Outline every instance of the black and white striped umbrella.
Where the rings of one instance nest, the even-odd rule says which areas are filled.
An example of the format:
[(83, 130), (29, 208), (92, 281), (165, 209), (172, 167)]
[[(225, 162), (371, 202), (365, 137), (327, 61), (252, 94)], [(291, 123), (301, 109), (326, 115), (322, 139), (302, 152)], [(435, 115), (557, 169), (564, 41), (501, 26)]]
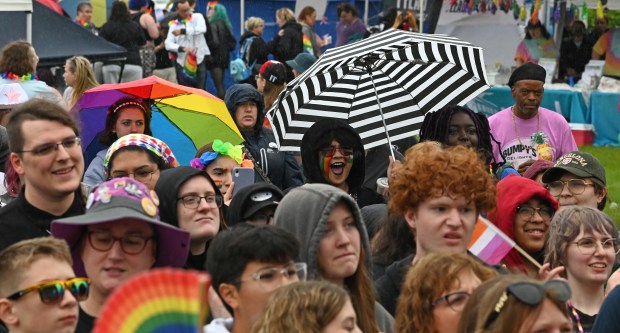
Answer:
[(484, 66), (482, 49), (450, 36), (421, 34), (391, 29), (355, 43), (328, 50), (318, 61), (301, 75), (289, 83), (267, 114), (273, 129), (281, 151), (298, 151), (305, 131), (321, 118), (328, 117), (342, 119), (348, 122), (360, 135), (366, 149), (388, 143), (417, 134), (427, 112), (449, 105), (463, 105), (489, 87)]

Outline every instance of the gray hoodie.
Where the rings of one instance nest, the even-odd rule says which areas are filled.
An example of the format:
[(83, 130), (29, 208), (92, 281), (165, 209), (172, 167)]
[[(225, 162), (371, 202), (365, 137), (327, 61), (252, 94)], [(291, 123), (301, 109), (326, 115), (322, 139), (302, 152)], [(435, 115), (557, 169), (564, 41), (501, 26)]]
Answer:
[[(308, 280), (317, 280), (321, 279), (318, 266), (318, 256), (319, 244), (327, 230), (326, 226), (329, 215), (338, 202), (345, 202), (351, 211), (360, 235), (360, 243), (365, 254), (366, 266), (371, 272), (371, 263), (370, 246), (367, 232), (361, 216), (360, 210), (351, 196), (345, 192), (331, 185), (315, 183), (296, 188), (285, 195), (275, 212), (274, 225), (284, 229), (294, 234), (300, 243), (299, 261), (307, 263), (308, 271)], [(375, 317), (380, 330), (386, 333), (393, 332), (393, 317), (376, 302), (375, 307)]]

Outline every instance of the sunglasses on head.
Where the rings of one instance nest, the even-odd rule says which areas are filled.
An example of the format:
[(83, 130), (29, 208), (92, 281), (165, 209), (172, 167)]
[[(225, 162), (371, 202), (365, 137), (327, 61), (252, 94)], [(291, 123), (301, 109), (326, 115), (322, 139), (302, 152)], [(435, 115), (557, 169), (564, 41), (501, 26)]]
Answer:
[(519, 282), (509, 285), (500, 297), (484, 326), (487, 330), (494, 323), (509, 297), (512, 296), (520, 302), (530, 306), (536, 306), (543, 302), (546, 291), (552, 291), (551, 295), (556, 301), (565, 302), (569, 300), (571, 296), (571, 289), (565, 281), (557, 280), (549, 280), (542, 284), (527, 282)]
[(15, 301), (19, 299), (32, 291), (38, 291), (41, 301), (45, 304), (52, 304), (60, 302), (64, 296), (65, 289), (68, 289), (75, 298), (79, 301), (83, 301), (87, 299), (89, 294), (90, 279), (86, 278), (79, 277), (71, 279), (61, 280), (46, 281), (16, 292), (8, 296), (7, 299)]

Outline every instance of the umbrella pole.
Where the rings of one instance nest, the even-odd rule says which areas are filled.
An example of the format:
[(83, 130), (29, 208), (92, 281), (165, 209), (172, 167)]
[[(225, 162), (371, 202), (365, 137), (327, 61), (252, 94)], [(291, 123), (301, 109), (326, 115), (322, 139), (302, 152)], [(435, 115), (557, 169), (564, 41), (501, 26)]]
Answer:
[(394, 154), (393, 147), (389, 134), (386, 123), (384, 115), (382, 111), (381, 103), (377, 92), (372, 73), (372, 70), (370, 66), (367, 66), (367, 70), (372, 82), (373, 88), (377, 101), (381, 117), (385, 131), (391, 155), (393, 160), (396, 161)]

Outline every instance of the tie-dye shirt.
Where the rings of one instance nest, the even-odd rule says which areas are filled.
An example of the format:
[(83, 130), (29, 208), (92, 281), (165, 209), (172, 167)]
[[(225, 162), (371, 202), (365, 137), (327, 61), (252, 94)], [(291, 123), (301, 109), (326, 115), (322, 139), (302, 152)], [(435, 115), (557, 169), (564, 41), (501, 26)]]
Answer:
[(523, 39), (518, 46), (515, 56), (515, 61), (520, 60), (524, 63), (527, 62), (531, 62), (537, 64), (540, 58), (559, 58), (559, 53), (553, 39), (536, 38), (538, 39)]
[(593, 48), (594, 52), (599, 55), (605, 55), (605, 63), (603, 71), (604, 75), (620, 77), (620, 29), (616, 28), (608, 31), (599, 38)]

